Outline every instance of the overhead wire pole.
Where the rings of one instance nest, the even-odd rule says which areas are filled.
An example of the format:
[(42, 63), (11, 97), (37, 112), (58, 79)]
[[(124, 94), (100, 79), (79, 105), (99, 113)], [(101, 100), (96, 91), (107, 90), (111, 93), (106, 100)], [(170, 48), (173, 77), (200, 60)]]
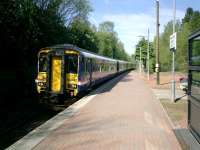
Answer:
[[(174, 103), (175, 99), (175, 50), (173, 50), (172, 53), (172, 100)], [(175, 29), (176, 17), (176, 0), (173, 0), (173, 33), (175, 33)]]
[(156, 0), (156, 17), (157, 15), (156, 19), (157, 17), (156, 22), (156, 35), (157, 39), (156, 42), (157, 40), (156, 45), (156, 66), (157, 80), (157, 85), (161, 84), (160, 83), (160, 77), (159, 73), (160, 69), (159, 58), (159, 25), (160, 27), (159, 18), (159, 0)]
[(150, 48), (149, 43), (149, 27), (148, 29), (148, 41), (147, 54), (147, 75), (149, 81), (149, 46)]
[(140, 60), (139, 64), (140, 70), (140, 74), (142, 72), (142, 68), (141, 59), (141, 46), (140, 49)]
[[(142, 57), (141, 59), (142, 55), (141, 49), (142, 49), (140, 45), (139, 50), (140, 50), (140, 54), (139, 67), (139, 72), (141, 75), (142, 69), (142, 64), (141, 66), (142, 62), (141, 61)], [(141, 36), (136, 36), (139, 37), (145, 37), (143, 36), (139, 35)]]

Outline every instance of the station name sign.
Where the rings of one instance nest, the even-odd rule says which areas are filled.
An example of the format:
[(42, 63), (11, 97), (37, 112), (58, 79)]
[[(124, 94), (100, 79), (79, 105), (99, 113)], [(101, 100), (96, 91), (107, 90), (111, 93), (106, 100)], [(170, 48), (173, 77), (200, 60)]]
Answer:
[(177, 44), (176, 46), (177, 33), (176, 32), (171, 35), (170, 36), (170, 49), (171, 51), (175, 51), (177, 47), (176, 48)]

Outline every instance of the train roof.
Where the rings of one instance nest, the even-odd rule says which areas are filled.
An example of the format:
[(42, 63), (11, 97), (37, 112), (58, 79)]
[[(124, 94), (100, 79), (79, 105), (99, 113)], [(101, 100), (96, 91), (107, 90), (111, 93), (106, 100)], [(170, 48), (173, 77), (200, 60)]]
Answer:
[(62, 50), (66, 49), (64, 50), (68, 49), (71, 50), (75, 50), (82, 54), (83, 55), (87, 57), (96, 58), (102, 59), (104, 60), (115, 61), (119, 61), (121, 63), (132, 63), (130, 62), (121, 60), (109, 58), (109, 57), (102, 56), (93, 52), (89, 51), (85, 49), (83, 49), (71, 44), (58, 44), (60, 45), (49, 46), (51, 47), (47, 47), (45, 48), (50, 48), (52, 50)]

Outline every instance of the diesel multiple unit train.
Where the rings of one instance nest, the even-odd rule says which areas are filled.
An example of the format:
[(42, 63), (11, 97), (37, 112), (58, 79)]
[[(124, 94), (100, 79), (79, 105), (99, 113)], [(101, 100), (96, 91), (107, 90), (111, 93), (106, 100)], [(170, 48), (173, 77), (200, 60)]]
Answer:
[(67, 95), (71, 97), (77, 96), (78, 94), (83, 92), (97, 84), (120, 73), (134, 68), (134, 64), (129, 62), (113, 59), (101, 56), (83, 49), (77, 47), (73, 45), (66, 44), (62, 45), (58, 45), (41, 49), (38, 54), (38, 72), (37, 76), (36, 81), (37, 90), (40, 95), (44, 94), (52, 95), (50, 94), (59, 95)]

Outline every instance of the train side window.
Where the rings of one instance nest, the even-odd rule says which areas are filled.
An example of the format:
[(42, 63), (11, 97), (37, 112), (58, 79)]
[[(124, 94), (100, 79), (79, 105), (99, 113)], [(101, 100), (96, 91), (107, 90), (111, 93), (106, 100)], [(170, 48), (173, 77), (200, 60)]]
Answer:
[(87, 59), (85, 59), (84, 62), (84, 73), (86, 73), (87, 67), (86, 63)]
[(89, 68), (88, 63), (88, 58), (86, 58), (85, 64), (86, 68), (85, 66), (85, 72), (88, 73), (89, 71), (88, 66)]
[(67, 66), (66, 71), (68, 73), (77, 73), (78, 69), (78, 56), (76, 55), (67, 55), (66, 58), (66, 68)]
[(86, 58), (85, 61), (85, 73), (89, 73), (90, 65), (89, 58)]
[(90, 60), (88, 57), (87, 62), (87, 72), (89, 73), (91, 71), (91, 67)]
[(45, 55), (40, 55), (39, 58), (39, 72), (46, 72), (47, 70), (47, 56)]
[(81, 67), (81, 72), (85, 72), (85, 61), (84, 57), (80, 57), (80, 62), (79, 63)]

